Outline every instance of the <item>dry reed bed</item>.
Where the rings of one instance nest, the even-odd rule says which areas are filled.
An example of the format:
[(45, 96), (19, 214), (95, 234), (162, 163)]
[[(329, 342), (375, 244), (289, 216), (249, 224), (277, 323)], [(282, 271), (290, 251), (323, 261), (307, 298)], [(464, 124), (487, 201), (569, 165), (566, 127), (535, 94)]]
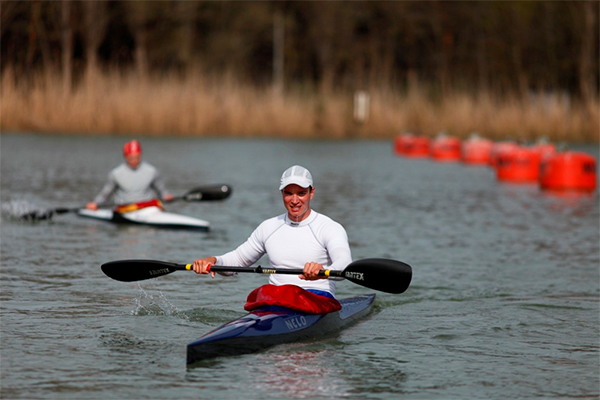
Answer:
[(556, 96), (547, 96), (542, 101), (512, 97), (501, 98), (490, 93), (482, 93), (475, 97), (457, 91), (439, 101), (431, 101), (425, 89), (417, 88), (404, 95), (381, 89), (371, 91), (370, 117), (366, 123), (358, 124), (353, 121), (353, 100), (350, 94), (335, 93), (326, 97), (293, 89), (278, 97), (269, 90), (243, 85), (229, 78), (207, 79), (197, 76), (181, 79), (171, 76), (143, 79), (118, 73), (88, 75), (71, 92), (65, 93), (60, 79), (51, 74), (37, 76), (26, 83), (16, 84), (14, 74), (7, 69), (2, 75), (0, 97), (0, 131), (23, 131), (88, 134), (178, 136), (281, 137), (288, 138), (391, 138), (406, 130), (430, 136), (442, 131), (464, 138), (474, 131), (494, 140), (512, 139), (530, 142), (545, 136), (551, 140), (575, 143), (598, 143), (600, 126), (599, 104), (597, 98), (590, 104), (571, 104)]

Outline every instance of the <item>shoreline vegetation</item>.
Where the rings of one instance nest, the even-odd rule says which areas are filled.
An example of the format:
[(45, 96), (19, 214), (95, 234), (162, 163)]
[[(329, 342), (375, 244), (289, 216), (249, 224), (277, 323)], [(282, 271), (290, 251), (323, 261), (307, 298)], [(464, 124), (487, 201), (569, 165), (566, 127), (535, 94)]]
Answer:
[(413, 82), (407, 89), (373, 88), (367, 91), (369, 98), (368, 118), (361, 124), (354, 119), (354, 93), (343, 91), (324, 94), (309, 87), (292, 87), (283, 92), (274, 91), (272, 86), (258, 87), (242, 83), (231, 76), (209, 77), (197, 72), (185, 76), (170, 75), (141, 77), (135, 74), (118, 71), (88, 71), (72, 89), (65, 89), (60, 73), (41, 73), (23, 80), (8, 67), (2, 73), (0, 95), (0, 132), (28, 132), (60, 134), (183, 137), (237, 137), (315, 139), (392, 139), (404, 131), (432, 137), (442, 132), (465, 139), (473, 132), (493, 140), (514, 140), (527, 143), (545, 139), (555, 142), (578, 143), (599, 143), (600, 109), (598, 97), (583, 103), (571, 99), (567, 94), (553, 93), (514, 95), (501, 95), (491, 90), (472, 91), (449, 89), (443, 93), (424, 83)]

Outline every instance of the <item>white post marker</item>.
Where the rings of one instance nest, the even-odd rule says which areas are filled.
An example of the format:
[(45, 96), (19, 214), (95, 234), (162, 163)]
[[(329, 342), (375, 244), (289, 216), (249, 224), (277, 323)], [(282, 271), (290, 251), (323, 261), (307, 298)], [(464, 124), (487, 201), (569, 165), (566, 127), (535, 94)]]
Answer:
[(367, 121), (369, 117), (370, 105), (370, 98), (369, 94), (365, 91), (356, 91), (354, 97), (354, 117), (355, 121), (359, 123), (363, 123)]

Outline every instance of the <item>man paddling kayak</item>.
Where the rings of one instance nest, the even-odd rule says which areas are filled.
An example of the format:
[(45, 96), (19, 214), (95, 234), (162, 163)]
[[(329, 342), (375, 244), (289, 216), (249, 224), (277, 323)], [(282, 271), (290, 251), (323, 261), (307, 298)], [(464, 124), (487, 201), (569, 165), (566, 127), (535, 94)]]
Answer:
[(210, 266), (235, 265), (249, 267), (257, 261), (265, 254), (269, 257), (271, 268), (303, 268), (301, 276), (272, 274), (268, 280), (271, 285), (281, 286), (290, 284), (295, 285), (322, 296), (335, 297), (336, 281), (319, 275), (319, 271), (326, 269), (333, 270), (343, 270), (352, 260), (347, 234), (343, 226), (330, 218), (311, 209), (310, 202), (314, 196), (315, 190), (311, 173), (303, 166), (295, 165), (286, 170), (281, 177), (279, 188), (287, 213), (268, 219), (260, 224), (247, 240), (236, 249), (223, 255), (201, 258), (194, 261), (193, 268), (196, 273), (201, 274), (211, 273), (214, 278), (214, 272), (210, 272)]
[(168, 192), (156, 168), (148, 163), (141, 161), (141, 146), (138, 140), (133, 140), (126, 143), (123, 147), (124, 163), (110, 171), (107, 181), (104, 186), (94, 200), (86, 205), (87, 209), (94, 210), (98, 210), (98, 204), (102, 204), (106, 202), (113, 195), (115, 204), (127, 204), (152, 200), (158, 195), (163, 201), (168, 201), (173, 199), (173, 195)]

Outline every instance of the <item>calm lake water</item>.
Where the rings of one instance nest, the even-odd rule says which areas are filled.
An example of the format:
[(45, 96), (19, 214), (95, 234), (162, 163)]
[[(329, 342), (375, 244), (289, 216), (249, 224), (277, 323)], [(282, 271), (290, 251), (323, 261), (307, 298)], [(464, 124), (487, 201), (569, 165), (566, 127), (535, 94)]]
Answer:
[[(221, 203), (171, 203), (168, 210), (210, 221), (213, 229), (207, 233), (118, 226), (65, 214), (48, 221), (29, 223), (13, 218), (16, 211), (83, 205), (97, 194), (109, 170), (121, 162), (120, 148), (126, 139), (2, 134), (1, 139), (1, 397), (7, 399), (423, 399), (598, 398), (600, 391), (599, 195), (558, 197), (541, 192), (536, 186), (499, 184), (492, 169), (395, 157), (391, 141), (316, 141), (143, 138), (144, 158), (160, 169), (174, 195), (203, 184), (226, 183), (234, 187), (231, 198)], [(284, 212), (277, 184), (282, 170), (295, 163), (309, 167), (315, 179), (316, 191), (313, 208), (339, 221), (347, 228), (354, 259), (377, 257), (398, 259), (413, 266), (413, 281), (407, 292), (399, 295), (378, 293), (375, 313), (338, 335), (323, 340), (278, 346), (262, 353), (222, 359), (189, 370), (185, 364), (186, 345), (208, 331), (242, 314), (247, 294), (268, 279), (257, 275), (209, 278), (182, 271), (140, 284), (112, 281), (100, 271), (102, 262), (130, 258), (144, 258), (186, 263), (205, 255), (220, 254), (240, 244), (263, 219)], [(338, 284), (338, 298), (372, 292), (348, 281)], [(598, 157), (598, 146), (577, 147)]]

